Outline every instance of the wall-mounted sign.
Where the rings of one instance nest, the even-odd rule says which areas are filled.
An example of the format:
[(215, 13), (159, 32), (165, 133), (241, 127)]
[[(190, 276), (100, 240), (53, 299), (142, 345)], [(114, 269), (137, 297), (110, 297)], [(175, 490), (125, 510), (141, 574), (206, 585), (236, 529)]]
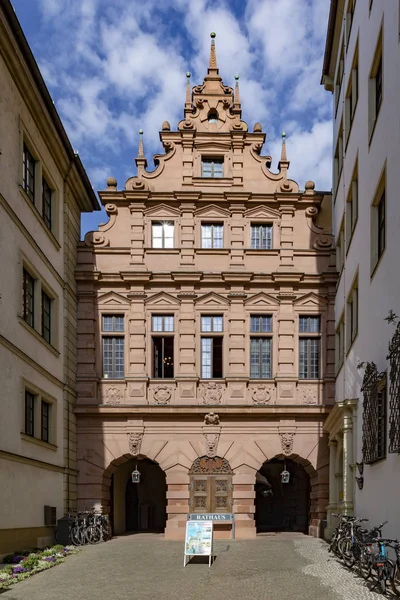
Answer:
[(192, 556), (200, 555), (203, 556), (209, 556), (209, 566), (211, 566), (213, 549), (213, 521), (209, 520), (210, 521), (196, 520), (197, 521), (188, 520), (186, 524), (185, 546), (184, 555), (184, 568)]
[(217, 513), (206, 513), (202, 514), (192, 513), (188, 515), (188, 520), (195, 521), (212, 521), (215, 523), (219, 523), (226, 522), (231, 523), (232, 529), (232, 539), (235, 539), (235, 515), (232, 513), (223, 513), (225, 514)]

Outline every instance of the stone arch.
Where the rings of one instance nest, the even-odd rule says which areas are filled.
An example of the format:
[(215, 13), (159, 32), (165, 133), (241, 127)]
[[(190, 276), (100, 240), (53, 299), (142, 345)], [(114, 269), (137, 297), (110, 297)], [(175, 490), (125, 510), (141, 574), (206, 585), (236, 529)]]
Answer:
[[(103, 512), (109, 514), (112, 521), (114, 533), (119, 534), (129, 531), (163, 531), (166, 523), (166, 474), (159, 463), (142, 454), (135, 457), (131, 454), (124, 454), (110, 463), (103, 473), (101, 491), (101, 505)], [(136, 467), (142, 475), (140, 484), (130, 484), (130, 474)], [(129, 509), (136, 511), (135, 519), (129, 519)], [(138, 493), (134, 494), (137, 506), (132, 506), (133, 497), (132, 492), (134, 487)], [(157, 482), (152, 484), (152, 480)]]
[[(327, 469), (315, 467), (308, 459), (294, 453), (286, 454), (280, 452), (266, 459), (260, 469), (265, 465), (274, 461), (290, 461), (302, 467), (309, 478), (309, 507), (308, 534), (317, 537), (322, 537), (323, 533), (324, 520), (326, 519), (326, 509), (328, 490), (328, 474)], [(261, 472), (258, 469), (257, 473)]]

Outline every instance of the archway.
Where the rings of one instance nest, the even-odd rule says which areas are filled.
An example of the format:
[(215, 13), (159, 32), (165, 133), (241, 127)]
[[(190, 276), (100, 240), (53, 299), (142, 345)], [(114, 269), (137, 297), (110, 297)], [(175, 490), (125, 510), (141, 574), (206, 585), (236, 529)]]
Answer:
[[(133, 458), (129, 454), (113, 461), (104, 474), (104, 493), (103, 506), (109, 506), (110, 519), (113, 524), (113, 535), (120, 535), (127, 532), (164, 532), (166, 523), (166, 507), (167, 503), (166, 496), (166, 474), (156, 462), (144, 457)], [(140, 483), (132, 483), (132, 472), (137, 467), (140, 473)]]
[[(255, 504), (255, 516), (257, 532), (288, 531), (308, 533), (308, 529), (310, 514), (310, 478), (304, 467), (290, 459), (275, 458), (264, 463), (256, 475), (255, 489), (256, 493)], [(288, 484), (282, 482), (281, 474), (285, 467), (290, 476)]]

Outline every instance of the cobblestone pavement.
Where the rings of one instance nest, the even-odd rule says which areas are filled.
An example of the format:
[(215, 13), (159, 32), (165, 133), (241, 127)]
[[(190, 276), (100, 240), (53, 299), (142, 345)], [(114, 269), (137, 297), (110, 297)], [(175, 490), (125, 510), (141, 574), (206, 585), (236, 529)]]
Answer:
[(383, 597), (369, 591), (365, 584), (337, 563), (327, 552), (327, 546), (323, 541), (303, 536), (278, 534), (262, 536), (253, 541), (216, 541), (215, 546), (216, 560), (210, 569), (203, 557), (196, 557), (183, 569), (183, 542), (167, 542), (157, 537), (133, 536), (117, 538), (107, 543), (84, 548), (79, 554), (71, 557), (64, 563), (16, 585), (2, 595), (2, 600), (127, 600), (294, 600), (371, 600)]

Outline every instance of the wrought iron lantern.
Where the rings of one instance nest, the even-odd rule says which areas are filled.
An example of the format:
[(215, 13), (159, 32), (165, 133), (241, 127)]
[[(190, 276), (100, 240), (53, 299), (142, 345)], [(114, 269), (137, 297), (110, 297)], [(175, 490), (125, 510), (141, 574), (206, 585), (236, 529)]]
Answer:
[(140, 483), (141, 474), (139, 470), (137, 469), (137, 465), (136, 463), (135, 469), (132, 473), (131, 475), (132, 479), (132, 483)]
[(284, 465), (284, 469), (281, 473), (281, 483), (286, 484), (288, 484), (290, 480), (290, 475), (289, 471), (286, 470), (286, 461)]

